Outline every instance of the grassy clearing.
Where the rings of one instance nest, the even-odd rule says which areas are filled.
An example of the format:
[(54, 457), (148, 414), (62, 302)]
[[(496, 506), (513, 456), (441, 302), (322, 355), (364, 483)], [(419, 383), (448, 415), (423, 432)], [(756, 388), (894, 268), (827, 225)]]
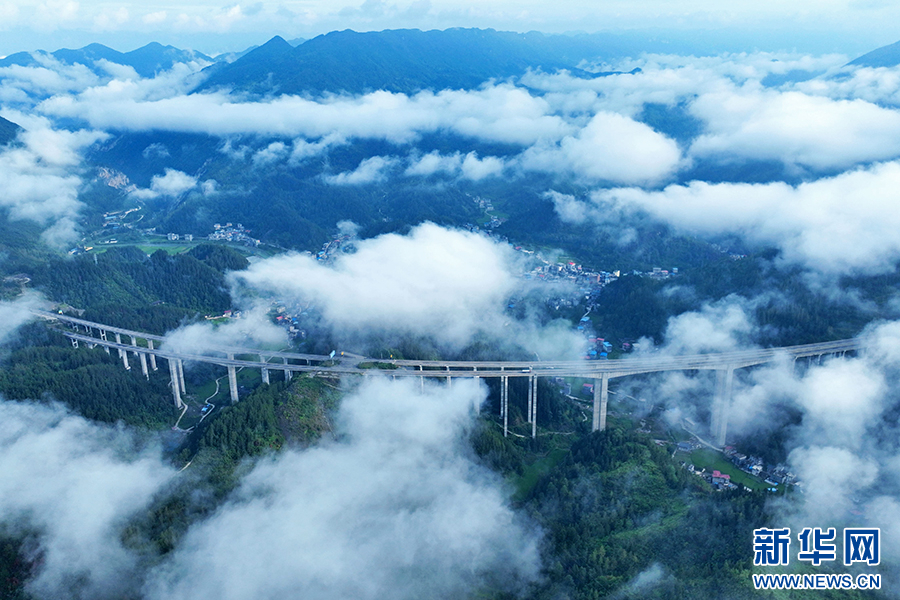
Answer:
[(764, 482), (764, 481), (741, 470), (733, 464), (728, 461), (719, 453), (713, 450), (704, 448), (696, 450), (690, 453), (690, 460), (698, 470), (705, 468), (709, 471), (717, 470), (722, 473), (730, 475), (732, 483), (737, 484), (743, 484), (744, 486), (754, 490), (763, 490), (774, 486)]
[(541, 478), (552, 470), (566, 455), (573, 440), (570, 436), (560, 436), (560, 446), (552, 449), (545, 455), (539, 458), (534, 462), (527, 466), (521, 476), (515, 478), (513, 482), (516, 490), (513, 496), (513, 501), (521, 501), (525, 499)]

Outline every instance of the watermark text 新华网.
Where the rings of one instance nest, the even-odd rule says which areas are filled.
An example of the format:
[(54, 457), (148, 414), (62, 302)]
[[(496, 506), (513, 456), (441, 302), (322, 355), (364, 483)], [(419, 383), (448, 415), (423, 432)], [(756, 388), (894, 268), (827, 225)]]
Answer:
[[(881, 574), (862, 573), (855, 576), (850, 574), (776, 574), (756, 573), (752, 575), (755, 589), (881, 589)], [(754, 530), (754, 566), (786, 566), (790, 564), (790, 549), (792, 541), (790, 528), (762, 528)], [(859, 563), (869, 566), (877, 566), (880, 562), (880, 528), (844, 528), (843, 533), (843, 565), (849, 566)], [(832, 528), (825, 530), (818, 528), (804, 528), (797, 536), (798, 548), (796, 559), (818, 567), (826, 562), (838, 560), (836, 529)]]

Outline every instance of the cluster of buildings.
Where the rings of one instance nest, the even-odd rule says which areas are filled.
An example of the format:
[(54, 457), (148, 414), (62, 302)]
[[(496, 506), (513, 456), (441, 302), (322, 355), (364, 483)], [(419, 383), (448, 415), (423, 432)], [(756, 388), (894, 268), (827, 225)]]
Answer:
[(738, 452), (731, 446), (727, 446), (724, 450), (725, 456), (740, 469), (761, 479), (772, 485), (779, 484), (785, 484), (792, 485), (797, 482), (796, 475), (788, 471), (786, 466), (782, 465), (766, 465), (762, 459), (757, 457), (744, 455)]
[[(290, 339), (306, 340), (307, 332), (301, 325), (301, 320), (303, 313), (303, 308), (297, 304), (289, 307), (284, 303), (278, 300), (271, 301), (270, 313), (274, 316), (275, 323), (285, 329)], [(308, 314), (311, 309), (307, 306), (306, 310)]]
[(244, 228), (242, 224), (237, 224), (227, 223), (223, 225), (215, 223), (213, 232), (207, 236), (207, 240), (218, 241), (238, 242), (250, 246), (260, 246), (261, 240), (253, 238), (249, 235), (250, 230)]
[[(473, 200), (489, 219), (489, 220), (481, 226), (488, 231), (492, 231), (501, 225), (507, 220), (493, 214), (494, 206), (490, 200), (477, 196), (473, 198)], [(472, 229), (477, 231), (479, 228), (476, 226)]]
[(316, 255), (316, 260), (325, 262), (334, 257), (334, 255), (340, 251), (345, 251), (350, 250), (349, 244), (353, 238), (353, 236), (346, 234), (341, 234), (325, 243), (320, 251)]
[[(124, 226), (124, 227), (131, 228), (133, 224), (123, 223), (129, 214), (141, 210), (141, 208), (132, 208), (132, 209), (103, 213), (103, 228), (117, 229)], [(141, 221), (140, 217), (137, 221)]]

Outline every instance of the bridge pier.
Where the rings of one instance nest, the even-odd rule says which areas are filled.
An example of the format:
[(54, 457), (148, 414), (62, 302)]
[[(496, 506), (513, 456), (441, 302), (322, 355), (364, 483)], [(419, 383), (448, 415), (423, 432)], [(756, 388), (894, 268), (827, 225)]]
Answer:
[(526, 423), (531, 423), (532, 417), (534, 398), (533, 391), (534, 393), (532, 382), (534, 378), (533, 376), (529, 376), (527, 383), (527, 400), (526, 419)]
[(174, 401), (176, 408), (182, 408), (184, 405), (181, 395), (177, 372), (176, 359), (170, 358), (168, 360), (170, 375), (170, 382), (173, 393)]
[[(120, 348), (118, 350), (119, 355), (123, 362), (124, 366), (126, 370), (130, 370), (130, 366), (128, 361), (127, 352)], [(117, 345), (118, 344), (121, 344), (121, 336), (118, 332), (115, 335)]]
[[(232, 365), (228, 365), (227, 368), (229, 383), (230, 396), (232, 404), (237, 403), (239, 399), (236, 376), (236, 367)], [(230, 360), (234, 360), (234, 353), (230, 353), (226, 356)]]
[(157, 371), (158, 369), (156, 362), (156, 355), (152, 352), (154, 349), (154, 343), (152, 339), (148, 339), (148, 347), (151, 352), (150, 355), (150, 365), (153, 371)]
[(508, 376), (501, 376), (501, 387), (500, 391), (501, 395), (501, 406), (500, 408), (503, 421), (503, 433), (504, 437), (508, 437)]
[(603, 373), (600, 379), (594, 379), (593, 399), (592, 432), (605, 430), (607, 417), (609, 373)]
[(262, 382), (267, 385), (270, 384), (269, 369), (265, 367), (264, 366), (261, 370)]
[(713, 441), (717, 446), (721, 447), (725, 445), (730, 404), (732, 395), (734, 367), (729, 366), (725, 368), (716, 370), (716, 387), (711, 416), (711, 433), (713, 437)]
[(149, 379), (149, 374), (148, 370), (147, 357), (145, 353), (138, 353), (141, 364), (142, 373), (145, 377), (145, 378)]
[[(100, 339), (104, 341), (107, 341), (107, 334), (106, 330), (100, 329), (98, 329), (99, 333)], [(110, 349), (108, 346), (104, 345), (103, 347), (107, 354), (110, 354)]]
[(448, 373), (448, 375), (446, 379), (448, 388), (451, 387), (451, 379), (452, 379), (449, 375), (450, 371), (450, 367), (448, 366), (447, 365), (446, 370)]
[(538, 380), (536, 376), (532, 376), (530, 379), (531, 393), (532, 402), (530, 408), (530, 421), (532, 425), (532, 438), (536, 439), (536, 424), (537, 410), (538, 388)]
[(181, 392), (186, 395), (186, 387), (185, 383), (184, 374), (183, 362), (180, 358), (177, 361), (177, 366), (179, 378), (179, 382), (181, 387)]
[[(145, 377), (145, 378), (149, 379), (149, 375), (147, 365), (147, 359), (145, 353), (136, 351), (134, 353), (139, 360), (140, 360), (142, 373)], [(131, 335), (130, 337), (132, 346), (137, 347), (137, 340), (135, 336)]]
[[(285, 380), (286, 382), (290, 382), (292, 378), (292, 371), (285, 369), (284, 372)], [(288, 363), (288, 359), (285, 357), (283, 357), (283, 362), (286, 366)]]

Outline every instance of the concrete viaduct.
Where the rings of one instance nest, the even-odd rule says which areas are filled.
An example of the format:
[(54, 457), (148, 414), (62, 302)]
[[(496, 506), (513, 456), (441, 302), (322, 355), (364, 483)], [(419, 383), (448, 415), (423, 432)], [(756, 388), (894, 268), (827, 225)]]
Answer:
[[(509, 429), (509, 377), (528, 377), (527, 421), (532, 427), (532, 438), (537, 434), (537, 377), (574, 377), (594, 379), (592, 431), (606, 429), (609, 379), (646, 373), (707, 370), (716, 372), (716, 385), (711, 414), (710, 430), (716, 445), (725, 446), (734, 370), (771, 362), (781, 357), (794, 359), (857, 351), (864, 346), (864, 339), (858, 338), (786, 347), (748, 350), (711, 354), (674, 356), (657, 356), (605, 361), (441, 361), (377, 359), (345, 354), (336, 361), (332, 356), (282, 352), (238, 347), (206, 347), (207, 354), (195, 354), (166, 349), (163, 344), (165, 337), (110, 326), (55, 313), (33, 310), (33, 315), (71, 326), (71, 330), (60, 330), (77, 347), (79, 342), (117, 351), (126, 369), (130, 369), (129, 354), (138, 358), (143, 375), (149, 378), (149, 369), (158, 370), (157, 358), (165, 359), (168, 365), (175, 405), (182, 408), (185, 389), (183, 367), (185, 360), (222, 365), (227, 369), (231, 401), (238, 402), (237, 368), (260, 369), (263, 383), (269, 383), (271, 370), (282, 371), (287, 381), (297, 372), (336, 378), (349, 374), (366, 375), (377, 373), (396, 377), (444, 378), (449, 386), (453, 377), (500, 378), (500, 412), (505, 437)], [(360, 367), (362, 361), (374, 364), (375, 368)], [(235, 356), (252, 356), (259, 360), (242, 360)]]

